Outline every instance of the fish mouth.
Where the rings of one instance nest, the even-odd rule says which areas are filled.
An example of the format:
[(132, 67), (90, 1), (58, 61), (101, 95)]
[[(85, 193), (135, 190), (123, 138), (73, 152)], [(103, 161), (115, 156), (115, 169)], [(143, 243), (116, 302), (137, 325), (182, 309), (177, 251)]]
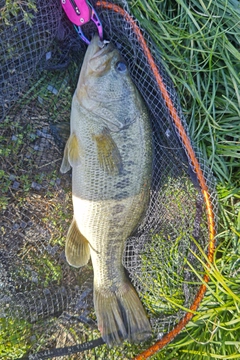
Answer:
[(92, 49), (91, 59), (95, 59), (104, 55), (106, 55), (114, 51), (115, 49), (113, 45), (113, 44), (108, 41), (104, 40), (103, 41), (97, 36), (99, 35), (95, 35), (92, 40), (89, 46), (93, 48)]
[(101, 41), (98, 35), (95, 35), (91, 41), (89, 46), (85, 55), (84, 64), (83, 68), (85, 68), (85, 76), (89, 75), (94, 76), (103, 76), (106, 72), (110, 70), (113, 58), (117, 59), (119, 55), (117, 50), (111, 42), (105, 41)]
[(82, 86), (86, 85), (88, 81), (88, 76), (99, 76), (103, 75), (104, 71), (109, 70), (109, 67), (114, 54), (116, 54), (116, 50), (112, 44), (107, 41), (101, 41), (98, 35), (94, 35), (87, 49), (82, 66), (81, 70), (78, 84), (77, 89), (80, 85)]

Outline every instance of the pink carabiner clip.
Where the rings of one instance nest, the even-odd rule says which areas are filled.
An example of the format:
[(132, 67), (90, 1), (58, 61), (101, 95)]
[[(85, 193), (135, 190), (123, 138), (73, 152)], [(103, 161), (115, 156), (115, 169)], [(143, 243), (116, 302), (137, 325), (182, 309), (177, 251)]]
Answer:
[(88, 44), (91, 42), (85, 37), (85, 36), (82, 31), (81, 26), (82, 26), (92, 20), (95, 24), (97, 27), (99, 36), (102, 41), (103, 35), (103, 31), (101, 22), (96, 12), (92, 6), (85, 0), (61, 0), (61, 3), (64, 10), (70, 21), (74, 24), (75, 28), (79, 35), (82, 40)]
[(70, 21), (74, 24), (78, 26), (81, 26), (91, 20), (91, 7), (87, 4), (86, 0), (77, 0), (77, 3), (73, 0), (61, 0), (61, 2), (62, 6)]

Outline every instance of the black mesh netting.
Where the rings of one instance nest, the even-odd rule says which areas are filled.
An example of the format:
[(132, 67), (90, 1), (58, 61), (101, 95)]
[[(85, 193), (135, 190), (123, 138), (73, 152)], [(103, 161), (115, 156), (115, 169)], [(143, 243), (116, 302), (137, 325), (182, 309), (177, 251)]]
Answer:
[[(10, 16), (9, 23), (1, 21), (0, 57), (1, 61), (0, 78), (0, 103), (1, 107), (0, 138), (0, 200), (1, 212), (0, 229), (1, 233), (0, 254), (0, 358), (12, 359), (48, 349), (74, 345), (99, 338), (93, 306), (92, 291), (92, 269), (90, 264), (78, 270), (70, 267), (66, 261), (64, 251), (65, 237), (72, 218), (71, 185), (71, 175), (60, 175), (59, 170), (62, 158), (62, 150), (68, 135), (71, 101), (86, 47), (64, 15), (57, 1), (36, 1), (37, 12), (32, 10), (32, 24), (27, 24), (24, 18), (24, 8), (20, 7), (16, 16)], [(201, 262), (203, 255), (198, 245), (207, 253), (209, 234), (205, 202), (194, 170), (162, 97), (149, 65), (130, 24), (114, 11), (97, 6), (93, 1), (103, 25), (105, 38), (114, 42), (127, 62), (132, 78), (143, 96), (151, 114), (154, 146), (154, 164), (150, 203), (146, 215), (135, 234), (127, 240), (123, 262), (136, 289), (150, 317), (153, 330), (153, 339), (137, 346), (126, 343), (121, 347), (110, 349), (105, 345), (65, 358), (78, 359), (130, 359), (175, 327), (186, 313), (184, 309), (190, 307), (201, 283), (195, 271), (200, 275), (205, 272)], [(187, 133), (187, 128), (175, 90), (160, 61), (160, 57), (148, 36), (144, 35), (173, 103)], [(216, 199), (213, 179), (206, 163), (196, 150), (196, 154), (204, 175), (214, 212), (216, 215)], [(94, 26), (86, 25), (84, 31), (89, 38)], [(119, 5), (127, 9), (126, 1), (119, 1)], [(6, 2), (0, 1), (0, 5), (3, 10)]]

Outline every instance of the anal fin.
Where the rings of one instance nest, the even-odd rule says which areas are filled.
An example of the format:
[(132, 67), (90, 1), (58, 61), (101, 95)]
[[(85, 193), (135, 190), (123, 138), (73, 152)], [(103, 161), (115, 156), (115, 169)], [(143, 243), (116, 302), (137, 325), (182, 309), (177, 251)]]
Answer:
[(89, 244), (86, 238), (82, 235), (77, 226), (76, 220), (74, 218), (73, 220), (67, 234), (66, 244), (65, 247), (65, 251), (67, 262), (72, 266), (77, 268), (83, 266), (87, 264), (90, 258), (90, 251)]

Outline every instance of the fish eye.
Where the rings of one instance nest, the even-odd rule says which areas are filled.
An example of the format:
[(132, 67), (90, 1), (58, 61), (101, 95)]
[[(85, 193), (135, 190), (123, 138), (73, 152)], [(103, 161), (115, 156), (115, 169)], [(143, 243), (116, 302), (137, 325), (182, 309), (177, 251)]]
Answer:
[(115, 67), (118, 72), (121, 73), (125, 73), (127, 70), (127, 66), (125, 62), (121, 61), (117, 62)]

